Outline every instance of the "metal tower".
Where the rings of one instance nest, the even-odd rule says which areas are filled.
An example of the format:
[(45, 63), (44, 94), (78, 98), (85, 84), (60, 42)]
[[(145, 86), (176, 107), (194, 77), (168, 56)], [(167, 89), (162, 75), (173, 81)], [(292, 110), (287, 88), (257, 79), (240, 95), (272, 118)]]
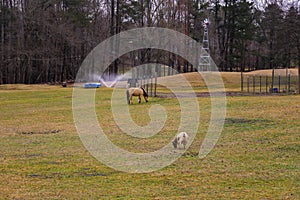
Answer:
[(209, 43), (208, 28), (210, 23), (209, 19), (205, 19), (203, 22), (204, 31), (203, 40), (200, 57), (200, 64), (198, 69), (199, 73), (201, 71), (210, 71), (211, 67), (211, 60), (209, 47)]

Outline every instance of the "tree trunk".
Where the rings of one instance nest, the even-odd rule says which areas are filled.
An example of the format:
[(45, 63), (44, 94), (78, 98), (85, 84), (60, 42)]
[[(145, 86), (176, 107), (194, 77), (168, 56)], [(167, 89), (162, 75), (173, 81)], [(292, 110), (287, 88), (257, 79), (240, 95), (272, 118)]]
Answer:
[(1, 56), (0, 71), (0, 84), (3, 84), (3, 77), (2, 70), (2, 66), (4, 63), (4, 42), (5, 32), (4, 28), (5, 28), (4, 24), (1, 24)]
[(298, 94), (300, 94), (300, 40), (298, 43), (298, 48), (297, 46), (298, 50)]

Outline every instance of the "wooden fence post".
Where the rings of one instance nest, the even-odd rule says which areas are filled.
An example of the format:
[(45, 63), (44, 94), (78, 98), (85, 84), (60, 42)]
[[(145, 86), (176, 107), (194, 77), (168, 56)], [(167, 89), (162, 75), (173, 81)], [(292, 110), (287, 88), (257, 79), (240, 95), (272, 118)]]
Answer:
[(266, 93), (270, 92), (268, 89), (268, 76), (266, 74)]
[(253, 94), (255, 94), (255, 75), (253, 75)]
[(150, 95), (152, 98), (153, 94), (153, 77), (151, 74), (150, 79)]
[(250, 92), (250, 79), (251, 78), (247, 77), (247, 90), (249, 94)]
[(278, 77), (279, 84), (278, 89), (278, 93), (280, 93), (281, 85), (281, 78), (280, 73)]
[(260, 95), (262, 92), (262, 77), (261, 74), (259, 80), (260, 78)]
[(154, 95), (156, 98), (157, 86), (157, 72), (155, 72), (155, 80), (154, 91)]
[(288, 74), (288, 91), (287, 91), (289, 95), (290, 91), (291, 81), (291, 76), (292, 75)]

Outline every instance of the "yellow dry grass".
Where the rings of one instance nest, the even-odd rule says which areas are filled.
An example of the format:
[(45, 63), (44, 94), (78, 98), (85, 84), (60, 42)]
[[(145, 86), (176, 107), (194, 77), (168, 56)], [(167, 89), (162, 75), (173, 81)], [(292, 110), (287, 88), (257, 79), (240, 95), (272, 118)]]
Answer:
[[(227, 119), (219, 141), (211, 153), (204, 159), (200, 159), (197, 155), (203, 138), (206, 132), (210, 117), (210, 97), (198, 98), (201, 115), (201, 121), (196, 139), (184, 155), (173, 164), (161, 170), (147, 174), (131, 174), (119, 172), (106, 166), (91, 156), (84, 147), (76, 131), (72, 115), (72, 88), (64, 88), (56, 86), (34, 85), (8, 85), (0, 87), (0, 199), (7, 199), (300, 199), (300, 162), (299, 158), (300, 148), (299, 126), (300, 120), (300, 96), (243, 96), (227, 98)], [(143, 144), (141, 151), (150, 151), (158, 148), (170, 140), (176, 132), (180, 111), (177, 99), (170, 99), (150, 98), (150, 102), (130, 106), (130, 110), (133, 120), (138, 124), (147, 124), (150, 120), (147, 112), (152, 105), (159, 104), (163, 106), (169, 114), (166, 129), (149, 141), (134, 140), (120, 131), (113, 121), (111, 113), (111, 96), (113, 89), (101, 87), (96, 94), (96, 110), (101, 125), (108, 136), (115, 144), (128, 150), (134, 150), (134, 145)], [(204, 85), (200, 74), (192, 73), (162, 78), (166, 80), (177, 83), (183, 75), (197, 90)], [(227, 90), (234, 90), (239, 87), (239, 73), (221, 73)], [(48, 133), (54, 130), (61, 130), (53, 134), (23, 134), (21, 132)]]
[[(290, 74), (292, 76), (297, 76), (298, 74), (298, 69), (275, 69), (274, 71), (274, 75), (276, 76), (280, 75), (285, 76), (286, 74)], [(272, 70), (255, 70), (257, 71), (247, 72), (244, 74), (249, 75), (256, 75), (260, 76), (258, 75), (267, 76), (272, 76)]]

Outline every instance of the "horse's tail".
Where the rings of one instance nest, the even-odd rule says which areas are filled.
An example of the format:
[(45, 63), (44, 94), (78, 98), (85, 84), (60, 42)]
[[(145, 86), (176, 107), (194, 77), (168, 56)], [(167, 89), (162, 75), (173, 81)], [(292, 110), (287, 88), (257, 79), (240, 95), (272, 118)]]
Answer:
[(141, 88), (143, 91), (143, 96), (148, 97), (148, 95), (144, 88), (142, 86)]
[(127, 103), (130, 104), (130, 98), (129, 89), (127, 89), (126, 92), (127, 99)]

